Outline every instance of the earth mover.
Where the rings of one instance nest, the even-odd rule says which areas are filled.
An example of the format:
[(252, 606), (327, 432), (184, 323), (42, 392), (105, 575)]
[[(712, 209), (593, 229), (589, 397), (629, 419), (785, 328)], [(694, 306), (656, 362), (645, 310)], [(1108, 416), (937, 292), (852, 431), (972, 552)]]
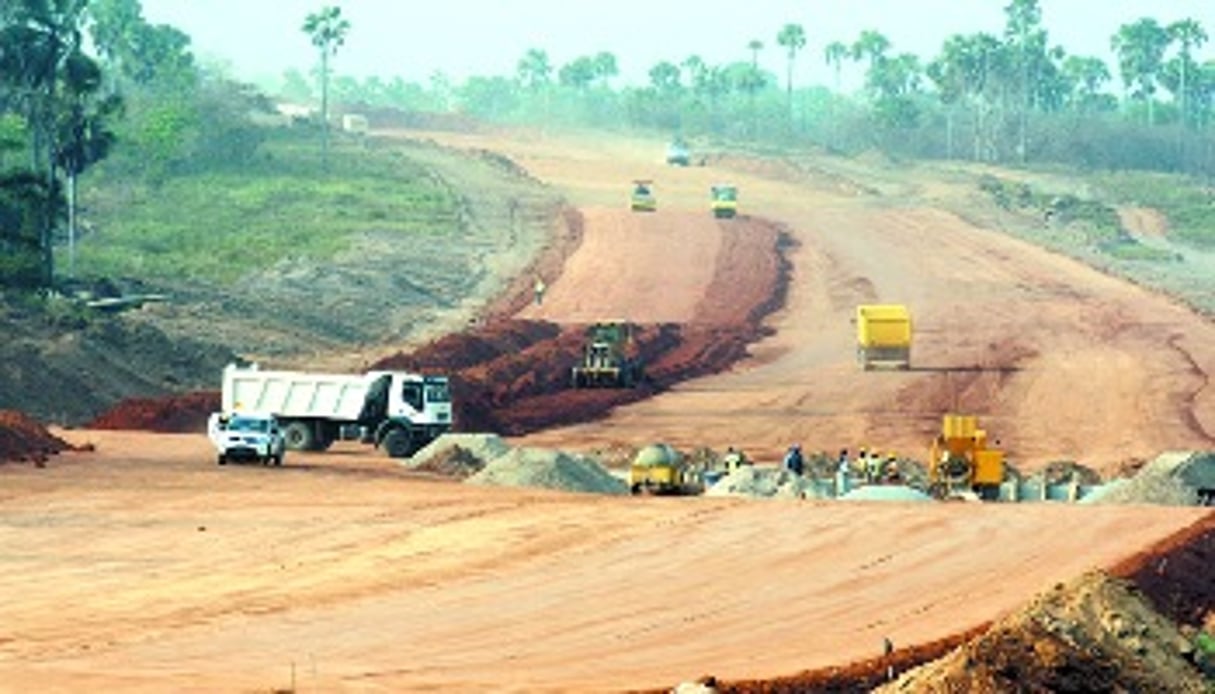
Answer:
[(977, 419), (974, 415), (944, 414), (941, 432), (932, 443), (929, 461), (929, 491), (938, 498), (953, 499), (965, 499), (998, 500), (1000, 488), (1005, 476), (1004, 456), (1002, 451), (988, 447), (986, 432), (978, 427)]
[(711, 187), (711, 197), (710, 208), (715, 218), (721, 219), (726, 218), (734, 218), (737, 213), (737, 187), (729, 184), (718, 184)]
[(633, 328), (629, 323), (622, 321), (601, 321), (590, 326), (587, 330), (587, 335), (581, 362), (572, 368), (571, 379), (574, 388), (628, 388), (637, 385), (642, 377), (642, 365), (634, 353)]

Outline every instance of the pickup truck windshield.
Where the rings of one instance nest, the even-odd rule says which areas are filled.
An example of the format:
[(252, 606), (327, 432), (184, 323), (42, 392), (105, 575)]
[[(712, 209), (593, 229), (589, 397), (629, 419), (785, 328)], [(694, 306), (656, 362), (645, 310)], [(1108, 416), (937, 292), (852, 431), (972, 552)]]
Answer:
[(257, 432), (264, 433), (270, 431), (270, 421), (263, 419), (235, 418), (230, 420), (227, 426), (227, 430), (232, 431)]

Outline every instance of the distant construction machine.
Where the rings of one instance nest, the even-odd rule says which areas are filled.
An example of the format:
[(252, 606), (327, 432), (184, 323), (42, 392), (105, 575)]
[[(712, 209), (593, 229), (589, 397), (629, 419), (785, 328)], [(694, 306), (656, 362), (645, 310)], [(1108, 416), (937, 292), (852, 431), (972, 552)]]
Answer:
[(632, 325), (624, 321), (601, 321), (590, 326), (587, 331), (587, 337), (581, 362), (572, 368), (571, 381), (574, 388), (593, 388), (597, 387), (628, 388), (637, 385), (643, 376), (642, 361), (636, 356)]
[(653, 191), (653, 181), (648, 179), (635, 179), (633, 182), (633, 188), (630, 197), (630, 211), (652, 212), (656, 211), (657, 207), (656, 198)]
[(715, 218), (734, 218), (737, 213), (737, 187), (729, 184), (718, 184), (711, 187), (711, 199), (710, 208)]
[(892, 366), (901, 370), (910, 369), (910, 352), (912, 333), (912, 325), (909, 311), (904, 305), (859, 305), (856, 310), (855, 322), (857, 327), (857, 358), (863, 369), (867, 371), (878, 365)]
[(929, 487), (934, 496), (941, 498), (976, 498), (984, 500), (997, 500), (1005, 474), (1004, 456), (1001, 450), (988, 448), (987, 433), (978, 427), (977, 418), (972, 415), (944, 414), (942, 421), (942, 430), (932, 443), (929, 462)]
[(704, 487), (694, 470), (676, 450), (666, 444), (654, 444), (642, 448), (636, 454), (630, 467), (629, 478), (629, 486), (632, 494), (675, 495), (696, 495), (703, 492)]

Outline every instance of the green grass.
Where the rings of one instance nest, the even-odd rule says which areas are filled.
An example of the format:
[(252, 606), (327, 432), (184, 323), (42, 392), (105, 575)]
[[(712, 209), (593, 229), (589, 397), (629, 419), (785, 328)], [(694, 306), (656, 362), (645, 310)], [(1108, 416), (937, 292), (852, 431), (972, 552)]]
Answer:
[(420, 166), (392, 152), (362, 149), (351, 145), (333, 146), (329, 174), (321, 173), (319, 143), (284, 140), (264, 144), (254, 163), (238, 168), (173, 176), (158, 186), (102, 178), (85, 188), (86, 220), (95, 231), (80, 244), (77, 263), (82, 273), (93, 276), (138, 277), (148, 280), (188, 277), (211, 282), (229, 282), (285, 258), (324, 259), (344, 250), (357, 235), (370, 231), (400, 235), (402, 244), (418, 238), (450, 235), (458, 229), (456, 198)]
[(1139, 172), (1120, 172), (1098, 176), (1098, 184), (1121, 204), (1155, 208), (1165, 214), (1170, 223), (1170, 235), (1175, 239), (1203, 248), (1215, 248), (1215, 194), (1210, 186), (1180, 175)]

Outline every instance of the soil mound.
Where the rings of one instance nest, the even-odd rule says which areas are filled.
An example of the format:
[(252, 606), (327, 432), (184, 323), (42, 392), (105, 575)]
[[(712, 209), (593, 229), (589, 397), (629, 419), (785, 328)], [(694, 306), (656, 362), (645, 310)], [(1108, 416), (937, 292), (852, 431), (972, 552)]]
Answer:
[(795, 475), (789, 471), (781, 468), (745, 465), (724, 476), (705, 491), (705, 496), (715, 496), (763, 498), (822, 498), (813, 480), (808, 477)]
[(924, 502), (934, 500), (928, 494), (908, 486), (900, 485), (866, 485), (852, 490), (840, 497), (842, 500), (853, 501), (917, 502)]
[(455, 434), (449, 433), (441, 436), (401, 463), (405, 468), (459, 478), (467, 478), (482, 470), (488, 462), (505, 454), (511, 450), (508, 444), (495, 434)]
[(22, 412), (13, 410), (0, 410), (0, 461), (44, 463), (49, 456), (73, 449), (68, 443), (50, 433), (43, 425)]
[(1188, 660), (1193, 649), (1174, 623), (1159, 613), (1128, 583), (1096, 571), (1055, 587), (1034, 600), (1030, 605), (996, 623), (990, 630), (941, 659), (905, 674), (898, 681), (876, 690), (880, 692), (1025, 691), (1121, 691), (1200, 692), (1206, 688), (1203, 678)]
[(1110, 573), (1129, 579), (1140, 589), (1158, 611), (1181, 624), (1196, 627), (1206, 626), (1209, 630), (1215, 630), (1215, 590), (1212, 586), (1212, 569), (1215, 565), (1215, 513), (1113, 568)]
[(140, 430), (164, 433), (188, 433), (205, 431), (207, 418), (211, 413), (219, 410), (222, 404), (219, 391), (200, 391), (178, 396), (168, 396), (157, 398), (132, 398), (120, 402), (87, 424), (85, 428), (112, 430)]
[(1171, 452), (1159, 456), (1143, 467), (1132, 478), (1102, 486), (1084, 498), (1082, 503), (1103, 504), (1148, 504), (1186, 506), (1198, 505), (1203, 502), (1205, 490), (1215, 490), (1215, 453)]
[(627, 494), (626, 484), (612, 475), (596, 462), (587, 458), (547, 449), (531, 448), (517, 448), (491, 461), (481, 472), (467, 479), (469, 483), (504, 486), (537, 487), (565, 491), (607, 494)]

